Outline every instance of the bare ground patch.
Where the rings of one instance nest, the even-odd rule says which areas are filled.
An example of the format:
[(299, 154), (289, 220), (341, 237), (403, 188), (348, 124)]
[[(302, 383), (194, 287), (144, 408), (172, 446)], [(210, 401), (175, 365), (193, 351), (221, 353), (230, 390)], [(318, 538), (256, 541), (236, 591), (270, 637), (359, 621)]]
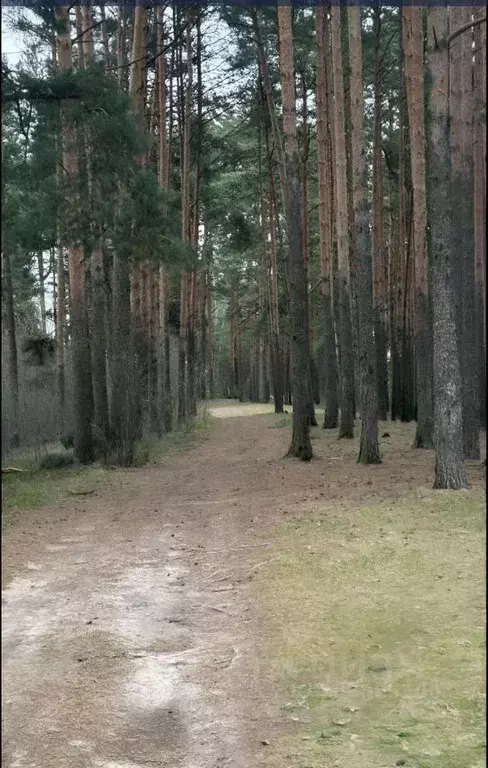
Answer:
[[(431, 492), (433, 454), (412, 450), (413, 428), (388, 424), (381, 430), (384, 464), (371, 468), (356, 466), (357, 440), (344, 442), (318, 428), (312, 435), (316, 460), (307, 465), (284, 458), (290, 436), (284, 418), (271, 415), (221, 419), (204, 443), (137, 470), (112, 472), (90, 495), (61, 501), (38, 510), (18, 511), (4, 534), (3, 644), (4, 648), (4, 765), (13, 767), (182, 768), (345, 765), (363, 768), (409, 759), (429, 738), (441, 755), (424, 755), (406, 765), (440, 768), (463, 727), (469, 738), (463, 743), (474, 767), (481, 756), (479, 721), (481, 595), (480, 588), (482, 527), (479, 512), (484, 470), (475, 462), (469, 468), (473, 489), (466, 494), (441, 495)], [(454, 751), (452, 766), (465, 767)], [(254, 411), (238, 404), (241, 415)], [(437, 689), (428, 685), (435, 672)], [(411, 747), (397, 751), (398, 741)]]

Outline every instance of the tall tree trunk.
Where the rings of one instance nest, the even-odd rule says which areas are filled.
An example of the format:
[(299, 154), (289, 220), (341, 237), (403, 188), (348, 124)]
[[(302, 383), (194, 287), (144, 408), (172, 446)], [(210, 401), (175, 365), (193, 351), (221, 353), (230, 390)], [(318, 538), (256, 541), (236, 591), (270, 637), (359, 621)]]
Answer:
[[(138, 438), (142, 437), (145, 415), (143, 405), (143, 397), (147, 391), (147, 355), (148, 351), (147, 338), (143, 315), (145, 311), (146, 296), (143, 291), (144, 275), (144, 267), (141, 262), (132, 260), (131, 269), (131, 311), (132, 315), (131, 330), (133, 337), (131, 345), (135, 353), (135, 379), (132, 385), (133, 389), (132, 394), (136, 409), (135, 422), (137, 430), (136, 434)], [(134, 111), (142, 131), (145, 120), (146, 92), (146, 65), (145, 60), (147, 49), (147, 36), (146, 32), (147, 18), (147, 12), (146, 7), (137, 5), (134, 12), (129, 91)], [(139, 164), (143, 165), (146, 160), (145, 152), (138, 157)]]
[[(4, 240), (4, 234), (2, 228), (2, 299), (4, 307), (4, 325), (6, 333), (8, 345), (8, 378), (11, 400), (12, 415), (10, 429), (12, 445), (18, 444), (18, 416), (19, 394), (18, 360), (14, 303), (11, 263), (9, 250)], [(2, 184), (2, 198), (3, 196), (3, 182)]]
[(331, 171), (332, 151), (328, 111), (328, 103), (330, 96), (329, 79), (326, 64), (326, 50), (328, 43), (326, 28), (327, 21), (325, 7), (318, 4), (316, 12), (317, 76), (316, 108), (317, 112), (317, 139), (319, 198), (319, 224), (322, 297), (325, 345), (325, 387), (325, 410), (323, 428), (328, 429), (336, 428), (338, 424), (337, 369), (336, 347), (332, 311), (331, 268), (333, 244), (332, 239), (332, 206), (331, 201), (333, 190)]
[(135, 400), (138, 395), (134, 390), (134, 378), (137, 372), (135, 350), (135, 337), (131, 327), (131, 321), (129, 253), (115, 253), (112, 274), (113, 285), (112, 290), (112, 338), (110, 368), (112, 387), (111, 410), (111, 437), (116, 453), (116, 462), (122, 466), (131, 466), (133, 459), (134, 442), (137, 432), (137, 410)]
[[(70, 312), (72, 339), (72, 351), (74, 383), (75, 429), (75, 453), (80, 463), (90, 463), (93, 459), (92, 421), (93, 403), (90, 351), (85, 298), (85, 268), (83, 247), (73, 243), (68, 248), (70, 295)], [(63, 105), (62, 124), (62, 154), (63, 166), (70, 185), (70, 207), (74, 210), (78, 210), (78, 197), (76, 191), (78, 183), (78, 160), (76, 146), (76, 129), (73, 115), (67, 105)], [(65, 7), (56, 7), (58, 57), (59, 71), (66, 72), (72, 68), (71, 43), (69, 27), (69, 9)]]
[(413, 245), (415, 265), (415, 307), (414, 336), (416, 367), (417, 407), (418, 405), (417, 426), (414, 445), (420, 448), (433, 448), (432, 353), (432, 339), (430, 301), (428, 286), (427, 227), (425, 144), (423, 61), (423, 43), (422, 8), (409, 6), (403, 9), (403, 38), (410, 139), (411, 171), (413, 195)]
[(359, 5), (348, 9), (350, 84), (352, 166), (353, 170), (353, 203), (354, 207), (355, 243), (358, 250), (356, 261), (358, 272), (356, 283), (358, 295), (359, 327), (359, 356), (361, 435), (358, 463), (368, 464), (380, 462), (378, 439), (378, 417), (375, 356), (371, 246), (369, 225), (370, 215), (366, 189), (367, 185), (365, 155), (361, 20)]
[(446, 4), (429, 8), (428, 14), (430, 91), (429, 96), (430, 130), (429, 163), (429, 188), (432, 267), (434, 387), (434, 440), (436, 461), (434, 487), (448, 489), (466, 488), (467, 482), (463, 454), (462, 398), (460, 367), (455, 326), (454, 300), (450, 274), (454, 254), (450, 221), (451, 206), (450, 193), (449, 123), (449, 58), (447, 46), (443, 43), (448, 33), (448, 10)]
[(209, 272), (206, 297), (206, 309), (207, 327), (208, 331), (207, 336), (207, 347), (206, 356), (208, 367), (208, 382), (209, 398), (211, 399), (215, 397), (215, 386), (213, 344), (213, 301), (212, 278)]
[(45, 296), (44, 275), (43, 254), (42, 250), (37, 253), (38, 267), (39, 291), (40, 308), (41, 322), (41, 329), (43, 334), (46, 335), (46, 307)]
[[(481, 28), (478, 24), (474, 29), (475, 52), (474, 75), (474, 120), (473, 135), (474, 189), (474, 226), (475, 248), (476, 304), (476, 341), (478, 357), (480, 409), (480, 426), (486, 426), (486, 344), (485, 321), (486, 269), (486, 236), (485, 221), (486, 199), (485, 172), (483, 153), (483, 143), (486, 131), (483, 119), (483, 111), (486, 107), (486, 92), (484, 88), (484, 76), (483, 59), (485, 40), (483, 43)], [(483, 9), (477, 9), (477, 17), (483, 13)]]
[(283, 106), (283, 121), (285, 140), (286, 188), (286, 212), (289, 254), (288, 263), (291, 295), (290, 300), (290, 317), (292, 357), (293, 427), (292, 442), (288, 454), (307, 462), (313, 457), (310, 436), (308, 403), (310, 399), (310, 375), (308, 290), (302, 251), (300, 199), (299, 160), (296, 121), (296, 109), (293, 58), (292, 14), (290, 5), (282, 5), (277, 8), (280, 70)]
[(374, 115), (373, 122), (373, 255), (375, 298), (375, 342), (377, 358), (378, 396), (379, 417), (383, 420), (387, 420), (388, 412), (388, 379), (387, 356), (387, 340), (385, 316), (385, 300), (386, 296), (385, 285), (385, 257), (383, 211), (382, 149), (381, 144), (381, 128), (382, 124), (380, 55), (381, 17), (381, 4), (375, 4), (373, 21), (374, 27), (373, 60)]
[(335, 128), (334, 132), (335, 166), (335, 205), (337, 240), (338, 266), (337, 297), (339, 320), (339, 331), (338, 335), (340, 351), (339, 365), (340, 375), (340, 415), (339, 438), (352, 438), (354, 434), (354, 370), (350, 295), (347, 185), (343, 74), (341, 54), (341, 35), (340, 8), (334, 5), (331, 9), (332, 62), (334, 89), (334, 116)]
[[(263, 189), (262, 196), (262, 227), (264, 255), (266, 260), (266, 268), (265, 272), (268, 285), (269, 324), (270, 328), (271, 360), (273, 392), (274, 407), (275, 413), (283, 413), (284, 379), (282, 344), (280, 333), (278, 294), (278, 276), (276, 230), (276, 201), (274, 183), (273, 169), (269, 144), (267, 126), (265, 126), (265, 143), (268, 168), (268, 203), (266, 211), (266, 197)], [(268, 233), (269, 235), (269, 264), (267, 255), (268, 251)]]
[(61, 431), (64, 431), (65, 389), (65, 337), (66, 317), (65, 304), (66, 300), (65, 293), (65, 282), (64, 253), (62, 245), (57, 244), (56, 251), (57, 287), (56, 303), (57, 325), (56, 364), (58, 398), (61, 417)]
[[(190, 15), (187, 20), (186, 40), (187, 83), (184, 98), (184, 117), (183, 126), (181, 191), (182, 199), (182, 238), (184, 243), (190, 244), (192, 239), (190, 196), (190, 161), (193, 72), (191, 34), (191, 20)], [(178, 408), (178, 420), (180, 424), (185, 423), (187, 416), (187, 380), (188, 330), (190, 299), (190, 276), (186, 273), (181, 276), (180, 338), (179, 359)], [(188, 14), (193, 13), (189, 9)]]
[[(309, 156), (308, 101), (305, 74), (302, 74), (302, 114), (303, 136), (303, 157), (301, 167), (301, 220), (302, 242), (302, 250), (307, 288), (308, 292), (309, 280), (309, 214), (308, 210)], [(309, 330), (310, 334), (309, 343), (309, 397), (308, 410), (310, 426), (317, 426), (314, 403), (314, 388), (315, 364), (313, 358), (311, 299), (309, 301)]]
[[(94, 417), (94, 423), (101, 432), (104, 440), (108, 438), (109, 424), (109, 414), (106, 369), (106, 353), (107, 349), (105, 277), (104, 258), (101, 232), (97, 223), (93, 226), (99, 231), (93, 231), (94, 245), (90, 260), (92, 309), (91, 350), (93, 385)], [(83, 58), (85, 68), (94, 62), (94, 45), (92, 28), (93, 22), (91, 8), (87, 6), (82, 6)], [(92, 150), (90, 132), (86, 128), (85, 133), (85, 147), (87, 162), (87, 170), (88, 190), (92, 206), (96, 205), (94, 182), (92, 176), (92, 168), (91, 155)]]
[(251, 13), (253, 28), (258, 56), (258, 63), (268, 110), (273, 140), (276, 153), (282, 197), (283, 207), (286, 208), (286, 203), (285, 199), (286, 191), (286, 178), (285, 157), (279, 124), (274, 101), (272, 83), (266, 56), (265, 48), (258, 16), (258, 12), (256, 8), (252, 8)]
[[(460, 199), (463, 213), (462, 224), (463, 249), (462, 254), (462, 302), (463, 336), (461, 369), (463, 398), (463, 433), (464, 455), (467, 459), (480, 459), (479, 428), (479, 360), (476, 338), (475, 258), (474, 219), (474, 178), (473, 155), (473, 115), (474, 111), (473, 88), (473, 30), (469, 29), (456, 40), (461, 41), (462, 94), (461, 113), (462, 126), (461, 141), (461, 155), (462, 193)], [(473, 7), (463, 6), (463, 23), (467, 25), (471, 20)]]
[[(160, 427), (166, 433), (172, 431), (172, 405), (170, 367), (170, 342), (168, 316), (169, 302), (169, 270), (167, 264), (167, 255), (163, 253), (163, 262), (159, 268), (159, 322), (158, 361), (159, 365), (158, 380)], [(167, 138), (166, 89), (166, 67), (165, 56), (162, 52), (164, 48), (164, 15), (162, 9), (159, 5), (156, 10), (157, 36), (157, 44), (159, 55), (158, 64), (159, 154), (158, 177), (160, 186), (166, 189), (169, 185), (169, 150)]]

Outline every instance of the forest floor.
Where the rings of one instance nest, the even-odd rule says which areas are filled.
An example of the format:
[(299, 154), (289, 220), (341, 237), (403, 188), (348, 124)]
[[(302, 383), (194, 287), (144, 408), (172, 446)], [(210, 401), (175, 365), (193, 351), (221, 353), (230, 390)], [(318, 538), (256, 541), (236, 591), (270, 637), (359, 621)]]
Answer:
[(413, 425), (380, 424), (383, 465), (366, 467), (356, 465), (357, 441), (338, 441), (335, 432), (313, 431), (314, 460), (308, 465), (284, 458), (290, 437), (290, 415), (274, 416), (270, 408), (222, 402), (210, 405), (215, 424), (194, 446), (139, 469), (111, 471), (85, 495), (53, 500), (51, 506), (12, 513), (3, 531), (3, 730), (2, 763), (6, 768), (374, 768), (405, 765), (409, 768), (478, 768), (484, 765), (484, 469), (478, 461), (469, 464), (470, 491), (432, 492), (433, 454), (412, 449)]

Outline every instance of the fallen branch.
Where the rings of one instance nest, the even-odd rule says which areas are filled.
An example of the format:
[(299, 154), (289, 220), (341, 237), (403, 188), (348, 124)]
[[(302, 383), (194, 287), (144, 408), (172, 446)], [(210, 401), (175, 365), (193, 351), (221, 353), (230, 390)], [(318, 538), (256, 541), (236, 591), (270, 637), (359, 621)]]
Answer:
[(92, 490), (82, 491), (68, 491), (69, 495), (76, 496), (81, 496), (90, 495), (94, 494), (95, 490), (93, 488)]
[(22, 472), (24, 472), (28, 471), (28, 470), (12, 467), (5, 467), (7, 468), (2, 468), (2, 473)]

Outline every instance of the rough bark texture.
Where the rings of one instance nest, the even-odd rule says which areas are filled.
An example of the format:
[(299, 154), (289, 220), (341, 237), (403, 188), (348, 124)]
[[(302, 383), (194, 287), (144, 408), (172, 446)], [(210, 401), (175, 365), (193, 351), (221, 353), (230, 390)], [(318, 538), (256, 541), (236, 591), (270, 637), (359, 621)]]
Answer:
[(56, 354), (57, 386), (61, 416), (61, 427), (63, 430), (64, 422), (65, 390), (65, 338), (66, 316), (66, 308), (65, 303), (66, 299), (64, 259), (64, 251), (62, 245), (57, 245), (56, 252), (57, 285), (56, 302), (57, 337)]
[(341, 55), (341, 37), (340, 8), (334, 5), (331, 10), (332, 60), (334, 91), (334, 116), (335, 128), (334, 132), (335, 164), (335, 204), (338, 263), (337, 298), (339, 321), (339, 343), (340, 355), (339, 359), (340, 381), (340, 415), (339, 438), (352, 438), (354, 433), (354, 367), (352, 341), (352, 331), (349, 280), (349, 250), (346, 158), (343, 74)]
[[(473, 73), (472, 58), (473, 30), (467, 30), (454, 43), (461, 41), (461, 72), (462, 92), (461, 115), (461, 173), (463, 225), (462, 234), (463, 241), (462, 264), (462, 302), (463, 336), (461, 366), (463, 397), (463, 434), (465, 459), (480, 459), (479, 432), (479, 393), (478, 384), (479, 376), (476, 337), (475, 267), (474, 216), (473, 132)], [(466, 25), (471, 21), (472, 7), (463, 6), (463, 20)]]
[[(104, 258), (102, 243), (102, 235), (100, 231), (92, 231), (95, 243), (92, 251), (90, 261), (91, 285), (91, 353), (94, 411), (94, 423), (101, 432), (103, 441), (108, 438), (109, 424), (109, 411), (106, 372), (106, 353), (107, 349), (105, 291)], [(91, 8), (87, 6), (82, 6), (83, 52), (83, 60), (86, 67), (93, 63), (94, 55), (94, 45), (92, 28), (93, 22)], [(87, 162), (87, 172), (88, 192), (93, 204), (93, 197), (95, 190), (93, 185), (91, 156), (92, 148), (88, 129), (85, 133), (85, 146)]]
[(104, 436), (108, 438), (109, 417), (106, 372), (106, 355), (107, 343), (106, 328), (105, 283), (103, 257), (103, 250), (101, 244), (93, 250), (91, 257), (92, 320), (93, 328), (93, 337), (91, 346), (92, 358), (94, 405), (94, 423), (102, 432)]
[[(480, 409), (480, 423), (481, 427), (486, 427), (486, 345), (485, 322), (486, 268), (486, 232), (485, 223), (486, 200), (485, 171), (483, 155), (483, 143), (486, 132), (483, 115), (486, 110), (486, 92), (484, 88), (484, 81), (483, 56), (486, 37), (484, 41), (480, 25), (474, 31), (475, 52), (474, 75), (474, 119), (473, 142), (474, 182), (474, 226), (475, 248), (476, 324), (476, 340), (478, 360)], [(477, 9), (477, 14), (482, 15), (485, 9)]]
[(447, 47), (439, 44), (448, 33), (448, 11), (446, 5), (429, 8), (428, 16), (430, 88), (429, 97), (430, 124), (429, 169), (429, 189), (432, 266), (434, 383), (434, 440), (436, 460), (434, 488), (464, 489), (467, 484), (463, 455), (462, 398), (460, 367), (455, 327), (455, 317), (451, 274), (453, 255), (450, 221), (451, 206), (450, 195), (449, 120), (449, 64)]
[[(193, 78), (192, 53), (191, 19), (187, 18), (186, 42), (187, 81), (184, 99), (184, 113), (182, 151), (182, 182), (181, 186), (182, 206), (182, 241), (190, 245), (192, 237), (190, 199), (190, 169), (191, 135), (192, 96)], [(188, 330), (190, 291), (190, 279), (188, 274), (183, 274), (181, 278), (180, 333), (178, 380), (178, 423), (184, 424), (187, 417), (187, 386)]]
[(373, 254), (375, 309), (375, 343), (377, 360), (378, 403), (380, 419), (386, 420), (388, 412), (388, 380), (387, 357), (387, 339), (385, 313), (386, 307), (386, 292), (385, 279), (386, 275), (383, 212), (383, 187), (381, 133), (382, 129), (380, 38), (381, 32), (381, 8), (379, 4), (374, 4), (373, 85), (374, 93), (373, 142)]
[[(267, 207), (265, 193), (263, 188), (261, 195), (261, 208), (263, 247), (265, 263), (265, 274), (270, 336), (270, 348), (274, 409), (276, 413), (283, 413), (283, 364), (281, 346), (279, 318), (276, 237), (274, 206), (274, 182), (267, 128), (265, 128), (265, 143), (268, 168), (268, 188)], [(269, 235), (269, 250), (268, 247), (268, 233)]]
[[(85, 269), (83, 248), (71, 243), (68, 248), (69, 279), (70, 287), (70, 313), (72, 340), (72, 351), (75, 415), (75, 453), (80, 463), (90, 463), (93, 459), (92, 422), (93, 402), (90, 351), (85, 299)], [(64, 106), (62, 118), (62, 153), (63, 165), (70, 187), (70, 205), (77, 208), (78, 160), (76, 146), (76, 131), (74, 121), (69, 112), (69, 107)], [(65, 7), (56, 7), (58, 57), (59, 71), (68, 71), (72, 67), (71, 44), (69, 28), (69, 10)]]
[(277, 156), (277, 160), (282, 198), (283, 206), (286, 209), (286, 176), (285, 159), (279, 123), (274, 101), (272, 83), (266, 56), (266, 52), (257, 10), (254, 7), (251, 12), (252, 22), (258, 57), (258, 63), (267, 105), (274, 145)]
[(417, 426), (414, 445), (420, 448), (433, 448), (432, 354), (432, 339), (430, 301), (428, 286), (427, 227), (424, 103), (422, 8), (409, 6), (403, 9), (403, 33), (408, 114), (410, 138), (411, 172), (413, 195), (413, 246), (415, 266), (415, 313), (414, 338), (416, 362)]
[(360, 392), (361, 432), (358, 462), (363, 464), (380, 463), (378, 439), (378, 417), (374, 334), (371, 242), (369, 226), (370, 214), (367, 198), (364, 129), (364, 113), (361, 22), (359, 6), (348, 7), (350, 86), (353, 201), (355, 234), (357, 275), (356, 281), (358, 300), (359, 322), (359, 336), (358, 340)]
[(289, 254), (288, 263), (290, 286), (290, 319), (291, 339), (293, 410), (293, 434), (289, 454), (307, 462), (312, 458), (308, 406), (310, 395), (310, 379), (308, 290), (302, 252), (299, 163), (296, 123), (296, 114), (293, 57), (292, 17), (291, 6), (278, 6), (278, 17), (280, 68), (283, 104), (283, 122), (285, 138), (285, 154), (287, 187), (286, 200), (286, 212)]
[(331, 269), (333, 245), (332, 240), (332, 202), (333, 188), (331, 170), (332, 150), (328, 112), (328, 103), (330, 96), (329, 80), (326, 64), (326, 49), (328, 44), (326, 30), (327, 19), (324, 6), (318, 5), (316, 13), (317, 68), (317, 149), (318, 159), (320, 250), (325, 351), (324, 369), (325, 379), (325, 410), (323, 428), (328, 429), (336, 428), (338, 424), (338, 407), (337, 384), (338, 377), (336, 348), (332, 311)]
[[(159, 418), (160, 428), (165, 432), (170, 432), (172, 428), (172, 409), (170, 367), (170, 344), (168, 319), (169, 271), (166, 264), (168, 255), (163, 254), (164, 263), (159, 267), (159, 316), (158, 339), (158, 384)], [(158, 176), (160, 187), (167, 188), (169, 184), (169, 156), (166, 129), (166, 78), (165, 55), (160, 55), (158, 59), (158, 85), (159, 135)], [(157, 9), (157, 39), (158, 51), (162, 51), (164, 44), (164, 19), (160, 5)]]
[(10, 434), (16, 435), (18, 428), (18, 408), (19, 396), (18, 373), (18, 359), (16, 333), (14, 307), (12, 278), (10, 256), (7, 246), (2, 237), (2, 301), (4, 309), (4, 326), (7, 338), (8, 346), (8, 379), (11, 397), (11, 403), (12, 413)]

